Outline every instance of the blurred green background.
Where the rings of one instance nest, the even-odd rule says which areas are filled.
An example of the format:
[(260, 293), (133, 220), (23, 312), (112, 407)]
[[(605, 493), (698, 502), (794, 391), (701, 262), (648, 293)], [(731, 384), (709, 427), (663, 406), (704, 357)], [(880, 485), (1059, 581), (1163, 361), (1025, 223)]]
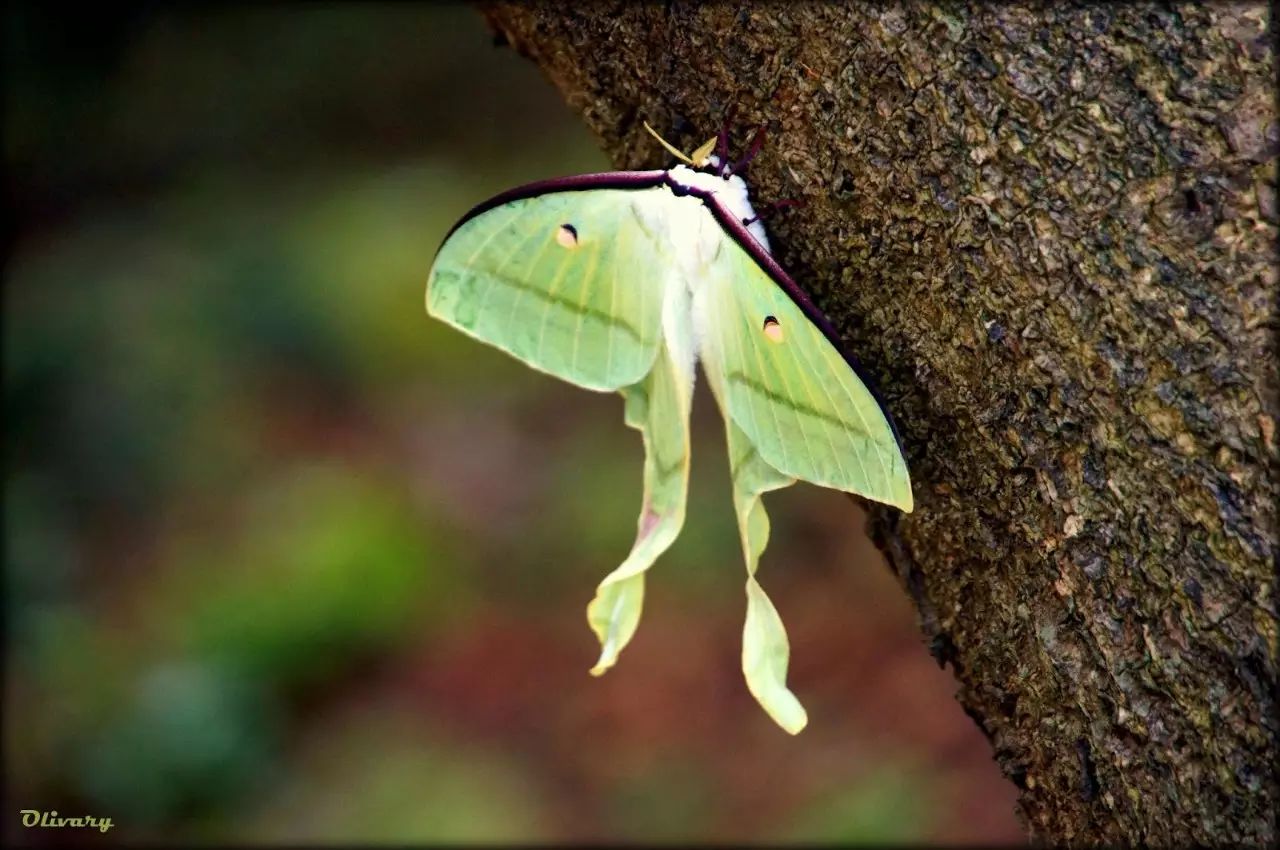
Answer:
[(427, 268), (446, 229), (476, 201), (523, 181), (608, 167), (587, 131), (532, 64), (494, 43), (479, 14), (465, 6), (317, 4), (176, 8), (144, 4), (98, 11), (14, 4), (6, 7), (5, 144), (11, 200), (18, 214), (4, 288), (5, 501), (5, 840), (55, 844), (66, 832), (21, 828), (20, 808), (112, 817), (108, 841), (327, 842), (591, 841), (1010, 842), (1023, 837), (987, 743), (952, 697), (954, 682), (927, 655), (910, 608), (844, 495), (801, 485), (768, 498), (775, 529), (761, 575), (791, 632), (793, 686), (810, 711), (810, 727), (795, 739), (778, 730), (747, 693), (738, 665), (745, 602), (720, 419), (705, 390), (695, 397), (693, 482), (684, 535), (652, 572), (640, 631), (616, 668), (598, 680), (586, 674), (598, 650), (583, 613), (597, 583), (628, 552), (640, 503), (641, 441), (622, 422), (622, 401), (559, 384), (428, 319), (422, 305)]

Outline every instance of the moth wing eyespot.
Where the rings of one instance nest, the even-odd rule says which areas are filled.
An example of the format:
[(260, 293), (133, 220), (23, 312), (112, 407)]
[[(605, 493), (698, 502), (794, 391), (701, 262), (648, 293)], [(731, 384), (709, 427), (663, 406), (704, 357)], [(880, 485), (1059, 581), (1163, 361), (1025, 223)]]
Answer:
[(555, 240), (563, 247), (568, 248), (573, 248), (577, 246), (579, 240), (577, 228), (573, 225), (569, 223), (563, 223), (557, 228)]
[(766, 337), (775, 343), (783, 341), (784, 336), (782, 326), (774, 316), (770, 315), (765, 317), (762, 326), (762, 330)]

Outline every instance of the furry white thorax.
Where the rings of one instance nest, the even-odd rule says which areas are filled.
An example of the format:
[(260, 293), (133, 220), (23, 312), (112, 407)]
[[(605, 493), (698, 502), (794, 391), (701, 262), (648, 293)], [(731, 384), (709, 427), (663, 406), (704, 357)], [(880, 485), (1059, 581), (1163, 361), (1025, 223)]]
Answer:
[[(668, 172), (679, 185), (714, 194), (719, 201), (740, 221), (751, 221), (747, 228), (766, 251), (770, 250), (768, 240), (762, 223), (756, 219), (756, 214), (749, 200), (749, 190), (744, 180), (736, 174), (723, 178), (714, 173), (696, 170), (683, 165), (677, 165)], [(721, 160), (713, 154), (710, 158), (710, 165), (713, 169), (719, 167)]]
[[(652, 208), (637, 210), (652, 232), (664, 232), (674, 245), (682, 285), (669, 287), (665, 296), (663, 314), (664, 332), (674, 363), (692, 385), (696, 362), (705, 344), (709, 305), (707, 289), (697, 284), (706, 277), (708, 268), (725, 245), (726, 233), (702, 200), (692, 194), (673, 198), (675, 203), (662, 206), (662, 220), (651, 220)], [(712, 194), (737, 221), (751, 221), (747, 228), (751, 235), (768, 252), (769, 246), (763, 225), (758, 221), (749, 199), (749, 190), (742, 178), (736, 175), (725, 177), (679, 165), (668, 171), (671, 178), (679, 185)], [(713, 169), (719, 162), (713, 155), (711, 162)]]
[[(672, 270), (681, 285), (666, 287), (662, 317), (664, 335), (675, 365), (692, 385), (696, 363), (706, 341), (710, 306), (708, 288), (700, 285), (729, 238), (702, 198), (691, 195), (677, 196), (668, 187), (661, 189), (671, 201), (657, 205), (637, 203), (633, 209), (645, 231), (669, 241), (677, 266)], [(748, 186), (739, 175), (721, 176), (679, 165), (667, 172), (675, 183), (711, 195), (739, 222), (752, 221), (745, 228), (767, 253), (769, 245), (765, 231), (750, 202)], [(712, 170), (720, 163), (713, 155), (709, 160)]]

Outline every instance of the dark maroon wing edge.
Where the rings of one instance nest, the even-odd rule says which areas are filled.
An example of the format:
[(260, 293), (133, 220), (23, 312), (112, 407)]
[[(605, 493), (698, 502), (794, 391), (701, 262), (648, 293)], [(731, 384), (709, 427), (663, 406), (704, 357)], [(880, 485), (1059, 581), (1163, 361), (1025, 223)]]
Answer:
[(608, 189), (646, 189), (666, 185), (679, 195), (692, 195), (704, 203), (724, 230), (793, 301), (835, 348), (867, 388), (880, 407), (901, 450), (901, 438), (893, 418), (875, 384), (844, 345), (831, 323), (765, 249), (761, 246), (737, 217), (720, 204), (711, 193), (679, 185), (669, 177), (667, 170), (609, 172), (562, 177), (526, 184), (499, 194), (479, 204), (466, 213), (449, 231), (441, 245), (461, 226), (475, 217), (510, 202), (556, 192)]
[(666, 177), (666, 170), (628, 171), (587, 174), (556, 178), (526, 184), (503, 192), (479, 204), (466, 213), (450, 230), (441, 243), (441, 247), (456, 230), (475, 217), (510, 202), (556, 192), (581, 191), (603, 189), (642, 189), (651, 188), (664, 184)]
[(873, 381), (846, 347), (830, 322), (788, 274), (751, 234), (736, 216), (725, 208), (710, 194), (690, 190), (688, 194), (693, 194), (701, 199), (724, 229), (792, 300), (812, 323), (821, 331), (866, 387), (878, 404), (888, 423), (900, 450), (905, 454), (900, 434), (888, 407)]

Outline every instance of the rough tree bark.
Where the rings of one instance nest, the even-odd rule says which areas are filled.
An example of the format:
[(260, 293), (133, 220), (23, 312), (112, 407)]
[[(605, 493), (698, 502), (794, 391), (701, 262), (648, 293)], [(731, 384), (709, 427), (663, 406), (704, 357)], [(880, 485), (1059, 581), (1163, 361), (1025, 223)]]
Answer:
[(803, 197), (808, 205), (771, 221), (782, 261), (809, 290), (875, 378), (902, 431), (918, 507), (909, 518), (872, 506), (873, 531), (919, 611), (921, 626), (939, 662), (953, 665), (962, 704), (989, 737), (1004, 772), (1021, 790), (1020, 813), (1033, 838), (1053, 844), (1258, 844), (1275, 840), (1276, 638), (1273, 560), (1276, 554), (1276, 124), (1272, 43), (1264, 4), (1036, 6), (993, 4), (618, 4), (482, 4), (494, 30), (539, 65), (596, 132), (619, 168), (658, 167), (669, 159), (639, 127), (643, 118), (688, 150), (716, 130), (729, 104), (738, 104), (737, 129), (767, 121), (772, 140), (750, 169), (756, 198)]

